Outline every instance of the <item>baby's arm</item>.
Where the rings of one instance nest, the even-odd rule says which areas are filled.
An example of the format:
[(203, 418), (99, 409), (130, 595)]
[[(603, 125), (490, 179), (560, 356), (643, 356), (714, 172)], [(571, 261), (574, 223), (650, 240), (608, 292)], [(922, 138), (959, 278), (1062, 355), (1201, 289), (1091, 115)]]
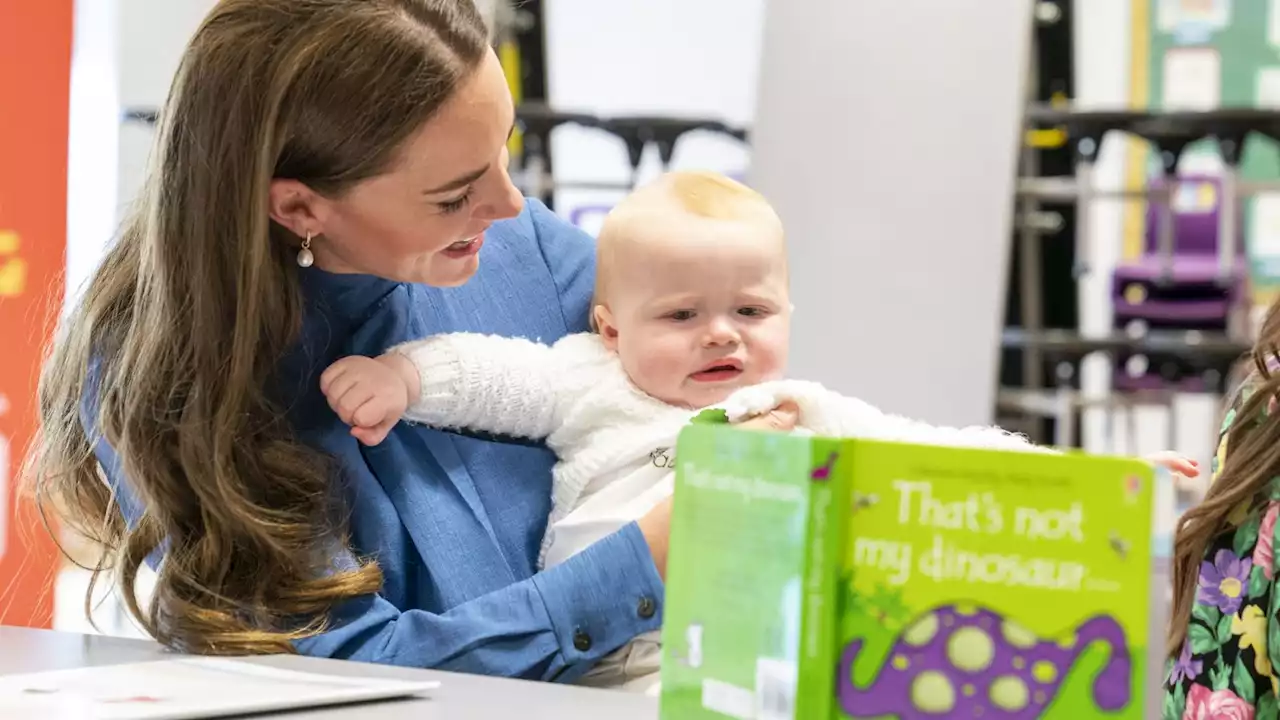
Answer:
[(821, 435), (835, 437), (850, 437), (934, 445), (1013, 450), (1046, 453), (1057, 452), (1051, 448), (1034, 445), (1024, 437), (996, 427), (975, 426), (963, 428), (944, 427), (886, 413), (863, 401), (835, 393), (814, 382), (785, 380), (765, 383), (737, 391), (725, 402), (724, 409), (732, 422), (770, 410), (783, 400), (794, 400), (800, 409), (798, 426)]
[(546, 438), (563, 422), (565, 409), (588, 387), (601, 366), (599, 340), (586, 334), (568, 336), (551, 346), (524, 339), (472, 333), (448, 333), (394, 347), (387, 353), (405, 358), (417, 370), (418, 390), (411, 395), (405, 418), (442, 428), (461, 428), (534, 439)]
[(571, 335), (551, 347), (524, 339), (455, 332), (401, 345), (376, 358), (353, 356), (340, 359), (323, 373), (320, 387), (334, 410), (352, 429), (352, 435), (367, 445), (378, 445), (403, 417), (441, 428), (460, 428), (537, 439), (550, 435), (563, 420), (564, 409), (589, 384), (601, 365), (599, 341), (588, 335)]
[[(1020, 434), (1011, 433), (998, 427), (974, 426), (959, 428), (940, 426), (885, 413), (868, 403), (832, 392), (813, 382), (785, 380), (765, 383), (740, 390), (732, 395), (722, 406), (731, 423), (772, 410), (783, 400), (793, 400), (799, 408), (799, 426), (820, 435), (832, 437), (853, 437), (920, 444), (1056, 454), (1058, 449), (1033, 444)], [(1177, 475), (1193, 478), (1199, 475), (1198, 464), (1178, 452), (1166, 451), (1143, 456), (1147, 462), (1166, 468)]]

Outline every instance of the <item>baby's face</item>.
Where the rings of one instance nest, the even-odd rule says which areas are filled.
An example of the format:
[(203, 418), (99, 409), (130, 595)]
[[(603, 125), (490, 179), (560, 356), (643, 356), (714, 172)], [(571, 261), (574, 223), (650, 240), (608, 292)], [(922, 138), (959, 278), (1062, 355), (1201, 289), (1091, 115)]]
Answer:
[[(781, 377), (787, 362), (790, 322), (785, 249), (780, 241), (742, 224), (709, 223), (693, 227), (664, 227), (665, 223), (643, 231), (664, 234), (661, 239), (627, 243), (614, 254), (616, 264), (603, 305), (597, 308), (597, 321), (606, 344), (616, 351), (632, 382), (649, 395), (673, 405), (696, 409), (721, 402), (736, 389)], [(723, 235), (732, 232), (731, 242)]]

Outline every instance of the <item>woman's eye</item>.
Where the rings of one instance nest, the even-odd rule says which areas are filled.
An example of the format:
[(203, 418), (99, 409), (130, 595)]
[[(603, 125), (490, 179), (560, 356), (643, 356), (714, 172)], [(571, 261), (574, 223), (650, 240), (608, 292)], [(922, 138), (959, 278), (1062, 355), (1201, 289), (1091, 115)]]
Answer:
[(464, 208), (471, 198), (473, 189), (469, 187), (463, 195), (453, 200), (442, 202), (438, 204), (444, 214), (452, 214)]

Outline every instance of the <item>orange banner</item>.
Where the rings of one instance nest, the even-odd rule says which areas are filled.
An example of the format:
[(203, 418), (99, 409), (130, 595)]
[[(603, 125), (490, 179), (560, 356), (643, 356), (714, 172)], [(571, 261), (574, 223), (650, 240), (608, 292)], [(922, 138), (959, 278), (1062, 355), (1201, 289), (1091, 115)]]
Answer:
[(16, 474), (35, 427), (35, 392), (39, 366), (48, 338), (49, 322), (62, 302), (65, 265), (70, 70), (72, 53), (73, 0), (0, 0), (0, 624), (51, 627), (53, 612), (53, 583), (60, 562), (56, 548), (31, 505), (18, 495)]

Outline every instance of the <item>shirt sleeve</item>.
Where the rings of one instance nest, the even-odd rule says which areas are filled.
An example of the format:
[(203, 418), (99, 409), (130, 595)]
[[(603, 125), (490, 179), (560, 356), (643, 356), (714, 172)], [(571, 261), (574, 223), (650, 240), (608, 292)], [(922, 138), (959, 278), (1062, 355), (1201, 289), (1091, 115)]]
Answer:
[[(1280, 648), (1270, 637), (1280, 631), (1280, 596), (1276, 593), (1274, 556), (1276, 519), (1280, 512), (1280, 497), (1274, 483), (1266, 498), (1245, 501), (1228, 519), (1228, 528), (1214, 539), (1201, 563), (1197, 590), (1183, 645), (1177, 657), (1169, 660), (1164, 688), (1163, 713), (1165, 720), (1208, 717), (1251, 717), (1257, 720), (1276, 720), (1279, 711), (1277, 701), (1280, 685), (1275, 666)], [(1221, 473), (1230, 428), (1247, 393), (1241, 393), (1223, 421), (1218, 448), (1212, 467), (1212, 481)]]
[(420, 610), (400, 610), (379, 595), (352, 599), (333, 613), (327, 633), (295, 643), (298, 650), (306, 655), (488, 675), (547, 680), (571, 680), (637, 635), (660, 628), (661, 615), (640, 612), (659, 603), (663, 591), (645, 541), (634, 522), (563, 563), (517, 583), (436, 614)]

